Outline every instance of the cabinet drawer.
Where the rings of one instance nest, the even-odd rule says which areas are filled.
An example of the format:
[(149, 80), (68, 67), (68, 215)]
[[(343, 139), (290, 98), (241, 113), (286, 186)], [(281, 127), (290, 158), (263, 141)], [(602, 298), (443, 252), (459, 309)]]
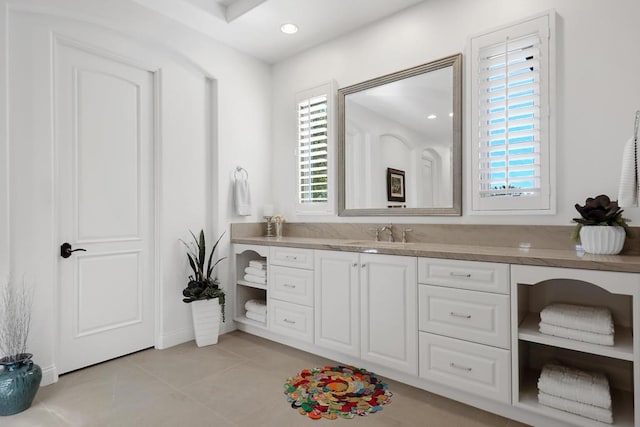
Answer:
[(453, 260), (423, 258), (419, 258), (418, 263), (418, 283), (489, 292), (509, 294), (509, 268), (508, 264)]
[(279, 266), (272, 266), (269, 270), (269, 290), (271, 297), (285, 301), (309, 306), (313, 306), (313, 271)]
[(313, 269), (313, 250), (309, 249), (305, 249), (281, 247), (271, 247), (270, 249), (269, 264), (282, 266), (309, 269)]
[(509, 296), (489, 293), (425, 285), (419, 285), (419, 330), (500, 347), (510, 349), (510, 315), (509, 309), (510, 303)]
[(276, 300), (270, 299), (268, 309), (270, 319), (270, 327), (274, 332), (278, 333), (312, 343), (313, 341), (313, 309), (309, 307), (284, 302)]
[(480, 395), (484, 397), (510, 404), (510, 352), (506, 350), (426, 333), (420, 332), (419, 342), (420, 356), (420, 377), (471, 393)]

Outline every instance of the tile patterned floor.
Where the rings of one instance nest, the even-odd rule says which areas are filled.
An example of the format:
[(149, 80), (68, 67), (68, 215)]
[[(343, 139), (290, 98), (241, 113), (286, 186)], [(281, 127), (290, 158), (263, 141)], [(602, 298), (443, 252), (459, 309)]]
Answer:
[(314, 421), (297, 413), (286, 402), (282, 388), (286, 378), (306, 368), (336, 364), (329, 360), (237, 331), (221, 336), (218, 345), (198, 348), (193, 341), (165, 350), (147, 350), (62, 376), (58, 383), (41, 388), (32, 407), (23, 413), (8, 417), (0, 417), (1, 427), (44, 426), (48, 427), (79, 426), (193, 427), (197, 426), (232, 427), (244, 426), (289, 427), (306, 425), (388, 427), (412, 426), (437, 427), (520, 427), (524, 425), (394, 381), (386, 380), (393, 395), (392, 402), (379, 413), (350, 420)]

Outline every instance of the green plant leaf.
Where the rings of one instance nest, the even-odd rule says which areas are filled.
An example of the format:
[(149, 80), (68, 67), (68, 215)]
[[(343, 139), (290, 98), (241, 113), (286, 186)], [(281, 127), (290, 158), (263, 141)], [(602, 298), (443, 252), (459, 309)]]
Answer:
[(198, 271), (194, 261), (191, 255), (192, 254), (187, 253), (187, 255), (191, 268), (192, 268), (197, 280), (198, 272)]
[(218, 245), (225, 233), (224, 231), (213, 246), (212, 250), (208, 260), (207, 269), (207, 274), (205, 278), (210, 279), (212, 273), (214, 268), (215, 268), (215, 265), (221, 261), (219, 260), (212, 266), (211, 264), (213, 256), (216, 250)]

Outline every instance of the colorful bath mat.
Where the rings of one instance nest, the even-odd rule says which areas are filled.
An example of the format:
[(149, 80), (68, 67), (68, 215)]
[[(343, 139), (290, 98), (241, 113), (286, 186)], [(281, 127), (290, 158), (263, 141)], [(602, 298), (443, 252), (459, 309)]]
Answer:
[(313, 419), (328, 418), (326, 419), (351, 418), (357, 415), (362, 416), (377, 412), (383, 409), (383, 405), (390, 403), (391, 392), (387, 391), (387, 385), (378, 379), (375, 374), (359, 368), (345, 366), (327, 367), (302, 371), (294, 377), (290, 377), (284, 385), (287, 401), (301, 414)]

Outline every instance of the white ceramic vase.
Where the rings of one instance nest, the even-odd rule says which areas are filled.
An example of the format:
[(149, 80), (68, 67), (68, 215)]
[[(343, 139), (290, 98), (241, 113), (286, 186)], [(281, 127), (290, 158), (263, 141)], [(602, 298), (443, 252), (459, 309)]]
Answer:
[(196, 343), (198, 347), (201, 347), (218, 343), (219, 330), (221, 319), (221, 308), (218, 297), (213, 299), (193, 301), (191, 304), (192, 308), (192, 316)]
[(593, 254), (604, 254), (608, 255), (617, 254), (623, 249), (625, 238), (625, 232), (623, 227), (617, 226), (583, 226), (580, 231), (580, 236), (581, 244), (585, 252)]

